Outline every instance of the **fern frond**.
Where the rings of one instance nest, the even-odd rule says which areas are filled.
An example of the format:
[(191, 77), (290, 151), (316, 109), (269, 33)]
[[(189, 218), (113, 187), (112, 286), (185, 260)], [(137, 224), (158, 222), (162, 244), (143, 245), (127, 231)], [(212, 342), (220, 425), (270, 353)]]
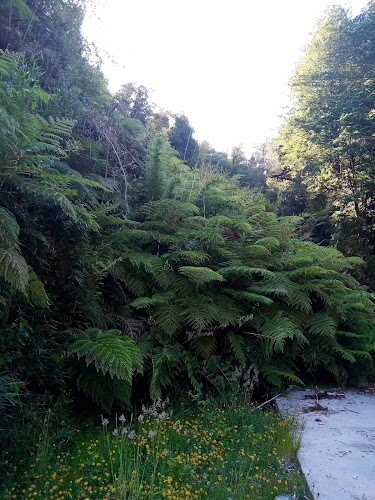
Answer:
[(162, 388), (172, 384), (173, 379), (180, 370), (181, 368), (181, 351), (179, 346), (176, 344), (172, 346), (166, 346), (154, 357), (153, 366), (153, 373), (150, 385), (150, 395), (153, 400), (155, 400), (161, 397)]
[(117, 377), (111, 378), (107, 375), (97, 372), (93, 366), (87, 366), (80, 364), (77, 379), (77, 388), (81, 391), (88, 397), (92, 399), (97, 405), (106, 410), (110, 410), (115, 403), (123, 408), (130, 409), (131, 385), (128, 381), (118, 379)]
[(48, 307), (49, 303), (48, 295), (45, 290), (43, 285), (39, 279), (30, 266), (28, 266), (28, 273), (29, 277), (28, 282), (25, 289), (25, 294), (29, 302), (30, 302), (41, 307)]
[(252, 259), (263, 260), (267, 261), (271, 256), (271, 253), (269, 249), (264, 246), (256, 244), (252, 245), (246, 245), (242, 248), (242, 252), (245, 258)]
[(266, 369), (261, 369), (260, 372), (266, 379), (269, 382), (273, 385), (280, 387), (282, 386), (282, 378), (288, 381), (293, 382), (299, 385), (304, 385), (303, 381), (297, 376), (293, 373), (277, 369), (278, 368), (268, 368)]
[(336, 324), (334, 320), (327, 313), (323, 312), (319, 312), (309, 317), (307, 321), (305, 326), (312, 335), (327, 336), (333, 338), (336, 332)]
[(274, 318), (266, 318), (257, 335), (261, 338), (265, 349), (265, 355), (267, 359), (274, 353), (280, 353), (284, 352), (285, 343), (287, 339), (299, 338), (301, 340), (305, 338), (302, 333), (286, 316), (285, 318), (280, 310)]
[(14, 216), (4, 208), (0, 207), (0, 242), (1, 246), (4, 246), (9, 248), (16, 247), (18, 243), (18, 238), (20, 229)]
[(334, 348), (335, 352), (339, 353), (340, 356), (347, 361), (351, 363), (355, 363), (356, 361), (356, 357), (358, 357), (366, 359), (370, 361), (372, 361), (372, 357), (370, 353), (367, 351), (355, 350), (342, 347), (343, 346), (336, 345)]
[(203, 335), (199, 336), (195, 336), (190, 340), (190, 344), (195, 353), (204, 358), (207, 359), (214, 355), (217, 347), (217, 343), (216, 339), (214, 335)]
[(188, 299), (186, 303), (182, 314), (185, 318), (187, 324), (195, 331), (199, 334), (211, 327), (218, 318), (218, 308), (214, 302), (207, 297), (202, 297)]
[(265, 277), (272, 277), (273, 273), (267, 269), (261, 268), (255, 268), (244, 266), (230, 266), (221, 269), (217, 272), (226, 278), (229, 277), (241, 276), (239, 275), (248, 276), (253, 276), (253, 275)]
[(231, 332), (228, 333), (228, 338), (231, 346), (233, 350), (234, 355), (240, 364), (244, 366), (246, 363), (246, 358), (245, 353), (243, 348), (244, 340), (241, 336)]
[(202, 390), (202, 389), (197, 380), (194, 373), (194, 368), (196, 368), (197, 362), (192, 355), (193, 354), (189, 351), (184, 350), (183, 354), (183, 358), (186, 366), (189, 379), (195, 391), (199, 394), (201, 394)]
[(331, 270), (318, 266), (309, 266), (305, 267), (302, 267), (288, 273), (288, 275), (293, 279), (306, 279), (310, 280), (323, 277), (331, 276), (335, 277), (340, 275), (335, 271)]
[(255, 245), (260, 245), (267, 248), (268, 249), (272, 249), (276, 248), (280, 246), (280, 241), (275, 237), (265, 237), (260, 239), (255, 242)]
[(192, 281), (196, 286), (197, 291), (201, 284), (206, 284), (215, 281), (225, 281), (225, 278), (221, 274), (217, 273), (210, 269), (206, 267), (183, 266), (179, 268), (179, 272), (184, 275)]
[(0, 248), (0, 273), (7, 282), (16, 289), (21, 292), (25, 292), (25, 290), (29, 280), (28, 266), (25, 260), (19, 252), (14, 248), (7, 248), (9, 249)]
[(116, 376), (120, 380), (131, 382), (132, 376), (134, 371), (141, 371), (142, 367), (142, 362), (140, 354), (134, 341), (128, 337), (120, 336), (121, 332), (118, 330), (110, 330), (106, 332), (102, 332), (98, 329), (91, 329), (83, 334), (81, 339), (73, 343), (68, 349), (68, 355), (74, 355), (79, 359), (84, 357), (87, 365), (93, 364), (98, 372), (100, 371), (104, 374), (109, 373), (112, 378)]
[(136, 308), (147, 308), (156, 304), (162, 304), (166, 303), (166, 299), (162, 296), (156, 294), (151, 297), (140, 297), (135, 300), (131, 303), (132, 306)]
[(194, 251), (183, 250), (175, 252), (165, 254), (165, 258), (169, 260), (178, 262), (179, 261), (186, 261), (195, 265), (200, 264), (209, 259), (209, 255), (205, 252), (201, 251)]
[(267, 305), (273, 304), (273, 300), (268, 297), (258, 294), (250, 292), (244, 291), (238, 291), (230, 289), (225, 289), (224, 291), (238, 300), (242, 300), (247, 301), (253, 303), (259, 303)]
[(156, 328), (161, 330), (165, 333), (170, 336), (175, 334), (181, 329), (182, 325), (182, 309), (178, 306), (174, 304), (166, 302), (164, 303), (160, 302), (156, 304), (152, 313), (152, 316), (155, 321)]

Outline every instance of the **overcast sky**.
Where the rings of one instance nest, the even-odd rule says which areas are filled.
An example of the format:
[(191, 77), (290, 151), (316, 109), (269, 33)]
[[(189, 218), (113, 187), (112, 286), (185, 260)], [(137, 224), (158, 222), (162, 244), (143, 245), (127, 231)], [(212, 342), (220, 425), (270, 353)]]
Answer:
[(195, 130), (197, 140), (207, 140), (218, 150), (230, 152), (232, 145), (242, 144), (248, 154), (261, 142), (275, 135), (288, 99), (288, 83), (304, 46), (308, 43), (316, 20), (322, 16), (326, 8), (333, 3), (343, 5), (357, 15), (368, 2), (363, 0), (341, 1), (316, 0), (148, 0), (107, 0), (104, 6), (96, 7), (95, 14), (87, 14), (83, 27), (84, 35), (96, 44), (104, 61), (103, 69), (111, 90), (116, 92), (123, 83), (131, 82), (144, 85), (151, 90), (151, 99), (161, 107), (175, 113), (185, 112)]

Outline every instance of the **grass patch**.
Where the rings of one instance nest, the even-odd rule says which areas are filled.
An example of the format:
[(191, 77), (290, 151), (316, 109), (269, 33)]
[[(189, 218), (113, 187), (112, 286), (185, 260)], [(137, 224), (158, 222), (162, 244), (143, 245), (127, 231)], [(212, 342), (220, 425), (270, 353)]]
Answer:
[(77, 432), (77, 438), (68, 449), (61, 449), (58, 443), (51, 443), (45, 435), (41, 437), (29, 459), (14, 463), (7, 454), (3, 453), (3, 465), (6, 478), (1, 497), (5, 499), (32, 498), (54, 500), (78, 499), (89, 500), (164, 498), (175, 500), (208, 498), (218, 500), (228, 500), (253, 499), (272, 500), (278, 495), (286, 495), (298, 499), (303, 499), (303, 482), (295, 462), (302, 428), (290, 415), (285, 418), (272, 411), (257, 410), (252, 404), (238, 401), (229, 405), (222, 405), (214, 402), (188, 409), (169, 410), (165, 403), (160, 401), (149, 408), (144, 408), (138, 418), (129, 420), (120, 415), (112, 421), (103, 418), (100, 427), (90, 426), (83, 432)]

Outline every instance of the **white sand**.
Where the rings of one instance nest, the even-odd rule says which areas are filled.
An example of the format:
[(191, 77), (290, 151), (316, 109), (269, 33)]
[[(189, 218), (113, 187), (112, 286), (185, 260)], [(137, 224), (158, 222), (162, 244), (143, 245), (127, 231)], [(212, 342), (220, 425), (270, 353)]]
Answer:
[(306, 425), (303, 436), (301, 449), (298, 456), (309, 487), (315, 494), (313, 498), (323, 500), (375, 500), (375, 396), (353, 391), (345, 391), (346, 399), (323, 399), (318, 402), (329, 410), (305, 413), (304, 409), (315, 405), (315, 401), (311, 399), (304, 399), (304, 394), (313, 394), (312, 390), (293, 390), (276, 400), (281, 411), (297, 410), (300, 415), (305, 417)]

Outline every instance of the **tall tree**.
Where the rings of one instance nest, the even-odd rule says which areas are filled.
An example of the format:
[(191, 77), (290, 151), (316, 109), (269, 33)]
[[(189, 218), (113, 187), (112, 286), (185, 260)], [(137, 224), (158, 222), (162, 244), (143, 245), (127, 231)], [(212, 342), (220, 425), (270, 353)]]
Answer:
[[(297, 68), (291, 83), (294, 97), (293, 105), (286, 124), (283, 128), (280, 136), (282, 165), (285, 178), (305, 183), (309, 199), (319, 199), (325, 203), (321, 208), (332, 212), (332, 219), (337, 228), (340, 247), (347, 252), (355, 252), (363, 257), (371, 267), (371, 249), (375, 241), (372, 227), (375, 216), (375, 164), (374, 159), (375, 145), (374, 128), (375, 66), (374, 62), (375, 44), (375, 2), (372, 1), (360, 15), (352, 19), (342, 7), (332, 8), (319, 24), (311, 42)], [(340, 231), (345, 229), (345, 237), (340, 237)]]
[(189, 119), (183, 114), (179, 115), (173, 115), (174, 123), (168, 133), (170, 143), (173, 148), (178, 152), (181, 159), (190, 166), (194, 165), (195, 161), (194, 161), (198, 154), (198, 143), (193, 136), (194, 132), (194, 128), (190, 124)]

